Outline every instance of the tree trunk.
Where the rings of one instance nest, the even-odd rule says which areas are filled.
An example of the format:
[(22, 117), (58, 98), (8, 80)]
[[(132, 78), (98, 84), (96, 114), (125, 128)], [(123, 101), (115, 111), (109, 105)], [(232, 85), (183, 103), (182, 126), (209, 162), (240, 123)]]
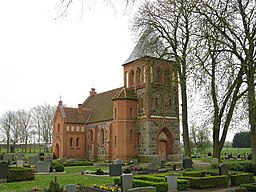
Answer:
[(186, 83), (186, 78), (183, 72), (181, 73), (180, 74), (180, 83), (181, 89), (182, 107), (182, 119), (183, 135), (184, 153), (185, 156), (191, 157), (191, 149), (189, 139), (188, 121), (187, 106), (187, 100)]
[(251, 138), (252, 156), (252, 162), (255, 163), (256, 163), (256, 105), (255, 94), (254, 79), (254, 75), (253, 70), (250, 70), (251, 74), (250, 72), (247, 77), (248, 91), (248, 98), (249, 116), (249, 121), (251, 133)]

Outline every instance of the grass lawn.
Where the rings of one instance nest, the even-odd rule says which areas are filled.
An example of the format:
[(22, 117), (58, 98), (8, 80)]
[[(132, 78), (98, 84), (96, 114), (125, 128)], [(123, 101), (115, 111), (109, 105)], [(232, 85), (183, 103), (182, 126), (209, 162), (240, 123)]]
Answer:
[(23, 192), (31, 190), (36, 187), (37, 188), (48, 188), (51, 180), (54, 180), (55, 176), (57, 176), (57, 181), (62, 187), (62, 185), (71, 184), (83, 184), (86, 186), (100, 185), (105, 183), (106, 184), (113, 184), (114, 182), (114, 177), (102, 176), (84, 176), (79, 173), (61, 173), (59, 174), (39, 174), (35, 176), (35, 180), (33, 181), (19, 182), (14, 182), (2, 184), (0, 184), (0, 191), (3, 192)]

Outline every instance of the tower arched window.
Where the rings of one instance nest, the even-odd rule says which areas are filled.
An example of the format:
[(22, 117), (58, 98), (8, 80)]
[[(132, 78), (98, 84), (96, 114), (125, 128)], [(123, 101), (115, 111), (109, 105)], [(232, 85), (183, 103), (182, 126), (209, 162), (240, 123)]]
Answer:
[(77, 137), (76, 140), (76, 147), (79, 147), (79, 137)]
[(153, 74), (153, 67), (151, 65), (149, 69), (150, 73), (150, 83), (153, 83), (154, 82), (153, 77), (154, 79)]
[(129, 76), (129, 86), (134, 85), (134, 81), (135, 77), (134, 72), (135, 71), (131, 70)]
[(141, 83), (141, 77), (142, 79), (141, 73), (141, 69), (139, 68), (137, 68), (136, 73), (136, 83), (139, 83), (137, 84)]
[(146, 68), (147, 67), (143, 66), (142, 71), (142, 82), (145, 83), (146, 81)]
[(138, 132), (137, 143), (140, 144), (141, 144), (141, 134), (142, 133)]
[(166, 69), (164, 73), (164, 82), (166, 85), (170, 83), (171, 78), (170, 77), (170, 70), (168, 69)]
[(73, 148), (73, 137), (70, 137), (70, 144), (69, 142), (71, 148), (72, 146)]
[(129, 118), (132, 119), (133, 115), (133, 110), (134, 109), (130, 108), (129, 113)]
[(130, 130), (130, 141), (134, 140), (133, 139), (133, 132), (131, 128)]
[(114, 111), (114, 119), (118, 118), (117, 117), (117, 108), (115, 108)]
[(156, 72), (156, 82), (158, 83), (162, 83), (162, 73), (160, 67), (157, 67)]
[(125, 75), (126, 81), (125, 79), (126, 83), (125, 81), (126, 84), (126, 87), (129, 87), (129, 75), (127, 71)]

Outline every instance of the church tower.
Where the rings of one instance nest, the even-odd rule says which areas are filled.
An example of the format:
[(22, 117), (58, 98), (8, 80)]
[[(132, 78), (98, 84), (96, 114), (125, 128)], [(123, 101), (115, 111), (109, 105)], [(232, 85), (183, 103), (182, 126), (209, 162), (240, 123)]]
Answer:
[[(138, 155), (141, 160), (147, 161), (155, 156), (159, 156), (164, 160), (172, 160), (176, 159), (180, 151), (180, 134), (179, 130), (178, 101), (178, 83), (177, 72), (175, 68), (175, 62), (169, 58), (161, 60), (154, 50), (156, 50), (160, 53), (164, 51), (163, 46), (158, 40), (155, 35), (151, 33), (141, 38), (128, 59), (123, 65), (124, 67), (124, 85), (127, 90), (134, 91), (138, 99), (137, 106), (136, 134)], [(149, 48), (149, 44), (153, 41), (153, 47)]]

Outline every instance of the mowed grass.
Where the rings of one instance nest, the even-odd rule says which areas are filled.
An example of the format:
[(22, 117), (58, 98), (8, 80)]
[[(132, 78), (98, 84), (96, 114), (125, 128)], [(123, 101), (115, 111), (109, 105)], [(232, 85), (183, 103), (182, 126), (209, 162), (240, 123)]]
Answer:
[(55, 175), (57, 177), (57, 181), (62, 187), (62, 185), (71, 184), (83, 184), (86, 186), (91, 186), (105, 184), (112, 184), (114, 183), (114, 179), (113, 177), (105, 176), (85, 176), (78, 173), (62, 173), (58, 174), (39, 174), (35, 176), (35, 180), (33, 181), (15, 182), (0, 184), (0, 191), (3, 192), (25, 192), (30, 191), (34, 188), (45, 188), (45, 189), (49, 187), (50, 181), (55, 179)]

